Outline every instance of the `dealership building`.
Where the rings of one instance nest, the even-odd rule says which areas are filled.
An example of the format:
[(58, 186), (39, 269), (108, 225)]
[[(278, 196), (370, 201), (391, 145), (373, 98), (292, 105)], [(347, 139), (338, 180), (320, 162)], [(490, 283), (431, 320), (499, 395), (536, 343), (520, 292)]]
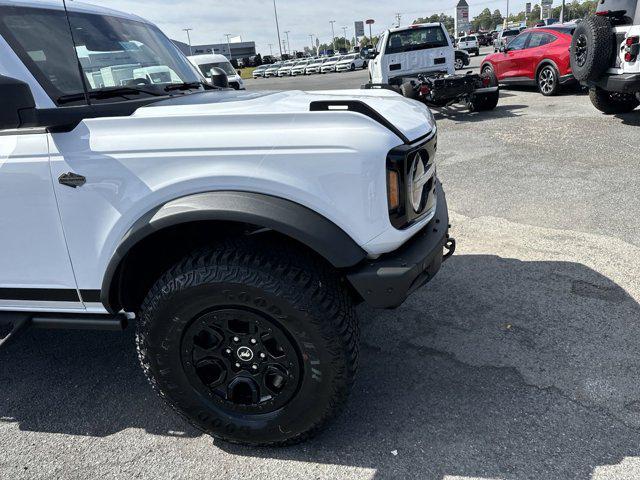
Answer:
[(224, 55), (230, 59), (240, 59), (257, 55), (255, 42), (236, 42), (216, 44), (198, 45), (192, 45), (191, 47), (186, 43), (176, 40), (172, 40), (175, 45), (186, 55), (211, 54), (211, 53)]

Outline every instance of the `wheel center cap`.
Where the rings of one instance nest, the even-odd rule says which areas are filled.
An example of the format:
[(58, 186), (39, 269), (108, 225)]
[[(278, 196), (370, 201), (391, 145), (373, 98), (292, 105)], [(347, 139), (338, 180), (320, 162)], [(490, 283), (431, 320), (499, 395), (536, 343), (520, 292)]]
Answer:
[(251, 361), (254, 357), (254, 353), (253, 352), (250, 348), (245, 346), (242, 346), (238, 348), (237, 353), (238, 358), (243, 361), (247, 362)]

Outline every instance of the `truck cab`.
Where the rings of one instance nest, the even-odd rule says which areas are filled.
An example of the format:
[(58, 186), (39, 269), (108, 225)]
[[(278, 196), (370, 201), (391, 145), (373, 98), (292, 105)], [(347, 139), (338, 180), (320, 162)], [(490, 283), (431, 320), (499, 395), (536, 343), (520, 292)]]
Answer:
[(383, 33), (374, 51), (363, 51), (363, 55), (370, 61), (368, 65), (371, 81), (375, 84), (393, 84), (396, 78), (416, 77), (420, 74), (440, 73), (455, 74), (455, 51), (451, 39), (444, 26), (440, 23), (427, 23), (389, 29)]

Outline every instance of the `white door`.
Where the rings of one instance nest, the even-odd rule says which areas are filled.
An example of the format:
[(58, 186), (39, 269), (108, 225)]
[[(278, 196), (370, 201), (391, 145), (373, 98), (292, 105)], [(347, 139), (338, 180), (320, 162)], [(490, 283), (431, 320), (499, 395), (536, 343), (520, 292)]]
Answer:
[(15, 309), (83, 309), (81, 303), (69, 257), (55, 197), (50, 168), (47, 135), (44, 131), (0, 131), (0, 232), (0, 310)]

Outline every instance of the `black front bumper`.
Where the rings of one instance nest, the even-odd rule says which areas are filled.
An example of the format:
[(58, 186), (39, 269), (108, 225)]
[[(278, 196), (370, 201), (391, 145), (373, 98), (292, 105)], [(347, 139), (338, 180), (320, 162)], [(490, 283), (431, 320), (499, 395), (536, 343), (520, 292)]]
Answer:
[[(448, 236), (449, 221), (447, 203), (441, 184), (437, 182), (437, 203), (435, 215), (427, 225), (396, 251), (386, 254), (375, 260), (368, 260), (347, 274), (347, 279), (367, 303), (376, 308), (394, 308), (400, 306), (408, 296), (433, 278), (439, 270), (444, 259), (452, 255), (455, 249), (455, 241)], [(444, 252), (445, 245), (448, 250), (446, 256)]]
[(619, 75), (608, 75), (603, 77), (596, 81), (588, 82), (587, 86), (591, 87), (596, 86), (608, 91), (613, 92), (633, 94), (634, 93), (640, 92), (640, 74), (623, 74)]

